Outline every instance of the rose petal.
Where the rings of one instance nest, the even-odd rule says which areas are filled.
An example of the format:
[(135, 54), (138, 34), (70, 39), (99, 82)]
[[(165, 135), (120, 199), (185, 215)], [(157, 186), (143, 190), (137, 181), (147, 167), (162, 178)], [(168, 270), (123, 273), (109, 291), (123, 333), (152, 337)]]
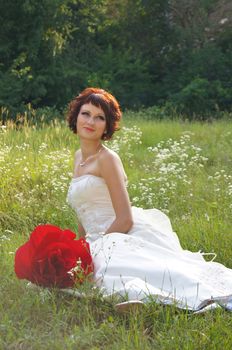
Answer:
[(32, 262), (31, 258), (32, 254), (30, 242), (27, 242), (17, 249), (15, 256), (15, 262), (14, 269), (15, 267), (15, 272), (18, 278), (23, 279), (27, 279), (29, 278), (31, 274)]
[[(93, 271), (93, 265), (89, 247), (89, 244), (82, 238), (78, 240), (75, 240), (76, 234), (69, 230), (63, 230), (56, 226), (48, 224), (46, 225), (38, 225), (31, 234), (28, 242), (26, 243), (17, 250), (15, 257), (15, 271), (18, 278), (25, 278), (34, 283), (47, 287), (55, 286), (64, 288), (73, 286), (75, 281), (83, 282), (83, 276)], [(81, 261), (80, 267), (84, 271), (74, 271), (78, 261)], [(73, 274), (69, 273), (74, 269)]]
[(33, 245), (33, 247), (38, 248), (38, 247), (42, 242), (44, 238), (48, 239), (53, 236), (54, 238), (50, 238), (52, 239), (56, 238), (58, 240), (63, 239), (63, 237), (72, 240), (76, 238), (76, 234), (69, 230), (65, 230), (66, 232), (64, 236), (64, 231), (57, 226), (48, 224), (45, 225), (38, 225), (32, 233), (31, 232), (30, 240)]

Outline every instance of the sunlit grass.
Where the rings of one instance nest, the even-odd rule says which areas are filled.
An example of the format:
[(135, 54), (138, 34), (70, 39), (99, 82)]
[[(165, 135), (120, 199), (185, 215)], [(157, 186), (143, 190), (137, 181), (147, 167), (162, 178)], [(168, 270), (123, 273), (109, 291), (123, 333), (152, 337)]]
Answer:
[[(77, 231), (76, 216), (66, 203), (66, 194), (72, 174), (73, 156), (78, 144), (76, 136), (69, 131), (65, 124), (56, 121), (50, 126), (43, 125), (39, 128), (27, 125), (18, 129), (12, 124), (0, 129), (0, 265), (1, 276), (0, 293), (0, 349), (161, 349), (231, 349), (232, 345), (231, 329), (232, 321), (231, 314), (221, 311), (194, 316), (174, 308), (152, 304), (138, 314), (121, 316), (115, 313), (113, 300), (103, 300), (99, 294), (94, 298), (79, 300), (55, 290), (30, 289), (26, 282), (17, 280), (14, 275), (13, 265), (15, 249), (24, 242), (34, 227), (40, 223), (50, 223)], [(232, 268), (232, 123), (227, 121), (214, 122), (209, 124), (172, 121), (144, 121), (126, 114), (123, 127), (108, 146), (120, 153), (129, 179), (128, 188), (132, 203), (137, 206), (156, 207), (166, 211), (170, 218), (184, 248), (196, 251), (217, 252), (217, 260)]]

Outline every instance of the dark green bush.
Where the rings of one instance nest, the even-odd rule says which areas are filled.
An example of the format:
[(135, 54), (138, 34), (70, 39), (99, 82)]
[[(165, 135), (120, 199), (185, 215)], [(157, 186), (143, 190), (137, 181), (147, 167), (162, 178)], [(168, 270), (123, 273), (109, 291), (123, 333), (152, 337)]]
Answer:
[(201, 115), (201, 119), (205, 119), (210, 115), (215, 114), (225, 106), (229, 100), (232, 101), (232, 89), (227, 89), (223, 88), (221, 82), (216, 80), (217, 81), (210, 82), (206, 79), (200, 78), (196, 78), (193, 80), (179, 92), (175, 94), (170, 98), (169, 105), (167, 103), (166, 107), (172, 107), (176, 109), (177, 113), (188, 115), (192, 118), (199, 118)]

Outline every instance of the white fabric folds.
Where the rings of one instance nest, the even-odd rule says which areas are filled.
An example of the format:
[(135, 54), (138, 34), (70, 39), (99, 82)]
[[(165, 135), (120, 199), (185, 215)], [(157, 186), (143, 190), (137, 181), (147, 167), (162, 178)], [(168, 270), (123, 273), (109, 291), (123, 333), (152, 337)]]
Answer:
[(163, 213), (156, 209), (145, 210), (141, 208), (132, 207), (134, 223), (133, 227), (128, 234), (116, 232), (106, 235), (99, 234), (105, 232), (114, 219), (115, 215), (108, 190), (103, 178), (92, 175), (85, 175), (72, 179), (68, 192), (67, 201), (76, 212), (79, 219), (88, 234), (87, 240), (89, 241), (95, 268), (94, 276), (96, 283), (101, 289), (105, 296), (117, 294), (128, 300), (139, 300), (145, 302), (152, 300), (164, 304), (174, 304), (180, 308), (198, 312), (213, 305), (232, 311), (232, 271), (221, 264), (213, 261), (208, 262), (204, 260), (203, 254), (182, 249), (178, 237), (172, 229), (169, 218)]

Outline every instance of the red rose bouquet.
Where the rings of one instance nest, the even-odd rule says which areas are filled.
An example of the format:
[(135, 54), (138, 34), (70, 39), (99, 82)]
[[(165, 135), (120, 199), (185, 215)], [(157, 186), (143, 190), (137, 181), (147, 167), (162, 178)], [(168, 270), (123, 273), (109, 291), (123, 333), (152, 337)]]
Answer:
[(29, 239), (27, 242), (17, 249), (15, 256), (15, 272), (18, 278), (22, 279), (26, 279), (38, 285), (45, 287), (58, 287), (62, 288), (71, 287), (77, 282), (82, 283), (85, 277), (93, 271), (93, 265), (89, 247), (89, 244), (82, 238), (78, 240), (75, 240), (76, 234), (69, 230), (63, 230), (56, 226), (47, 224), (37, 226), (31, 234)]

